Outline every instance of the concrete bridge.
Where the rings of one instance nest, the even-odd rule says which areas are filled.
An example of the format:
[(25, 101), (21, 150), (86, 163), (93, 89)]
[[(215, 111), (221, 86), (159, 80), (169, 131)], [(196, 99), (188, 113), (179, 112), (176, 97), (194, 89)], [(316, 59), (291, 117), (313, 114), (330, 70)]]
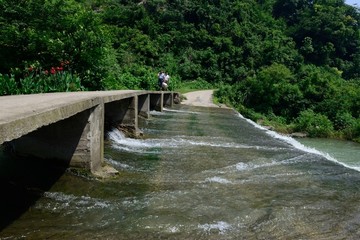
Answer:
[(151, 110), (162, 111), (165, 106), (172, 106), (174, 98), (177, 94), (169, 92), (123, 90), (121, 91), (75, 92), (4, 96), (0, 97), (0, 144), (5, 144), (11, 147), (16, 154), (63, 161), (70, 166), (83, 168), (94, 173), (101, 172), (103, 160), (103, 153), (104, 129), (115, 126), (131, 130), (134, 134), (138, 134), (138, 116), (147, 118)]

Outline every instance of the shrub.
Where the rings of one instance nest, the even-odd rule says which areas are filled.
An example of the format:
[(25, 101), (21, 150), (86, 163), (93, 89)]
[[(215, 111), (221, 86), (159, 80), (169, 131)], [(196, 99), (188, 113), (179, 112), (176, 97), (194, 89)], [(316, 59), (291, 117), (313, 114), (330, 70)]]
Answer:
[(0, 73), (0, 96), (5, 95), (11, 95), (16, 94), (19, 92), (16, 80), (14, 75), (4, 75)]
[(353, 130), (353, 134), (352, 139), (355, 141), (360, 143), (360, 119), (357, 119), (355, 123), (354, 122)]
[(217, 102), (226, 104), (231, 106), (233, 104), (231, 100), (233, 93), (232, 95), (232, 90), (233, 88), (229, 85), (221, 85), (214, 93), (214, 97), (215, 97)]
[(193, 81), (185, 81), (181, 83), (180, 88), (184, 90), (185, 91), (190, 90), (207, 89), (211, 89), (214, 87), (211, 84), (204, 80), (200, 78), (197, 79)]
[(306, 132), (311, 137), (329, 137), (333, 132), (333, 126), (331, 121), (324, 115), (317, 113), (316, 113), (312, 110), (306, 110), (301, 112), (298, 118), (296, 119), (295, 124), (295, 131), (299, 131)]
[(80, 91), (85, 89), (81, 86), (81, 82), (79, 77), (68, 72), (64, 71), (62, 72), (58, 72), (51, 74), (47, 74), (43, 73), (38, 75), (34, 75), (28, 76), (20, 80), (20, 92), (24, 94), (40, 93), (53, 92), (59, 92)]
[[(137, 90), (158, 90), (158, 72), (151, 67), (143, 66), (144, 65), (134, 63), (125, 68), (120, 72), (116, 78), (109, 78), (104, 80), (103, 83), (106, 90), (134, 89)], [(168, 90), (174, 90), (180, 88), (180, 79), (178, 75), (173, 75), (169, 72), (170, 77), (169, 86)]]
[(350, 113), (346, 112), (338, 112), (334, 120), (334, 128), (337, 130), (342, 130), (350, 127), (354, 125), (355, 124), (355, 120)]
[(343, 128), (341, 132), (343, 137), (348, 140), (353, 140), (359, 142), (360, 142), (360, 119), (352, 119), (351, 123), (347, 124), (348, 125), (344, 128)]
[(301, 99), (303, 98), (302, 94), (297, 85), (294, 84), (294, 76), (290, 69), (284, 65), (275, 63), (270, 66), (261, 68), (259, 72), (252, 77), (249, 77), (244, 80), (240, 89), (240, 92), (246, 92), (248, 93), (244, 99), (244, 105), (252, 108), (256, 111), (266, 114), (270, 113), (274, 113), (277, 115), (282, 115), (287, 118), (292, 118), (298, 114), (301, 103)]
[[(13, 68), (27, 66), (27, 62), (33, 62), (38, 61), (43, 67), (48, 69), (55, 64), (61, 59), (67, 59), (71, 61), (72, 72), (77, 74), (82, 80), (82, 84), (88, 88), (94, 90), (102, 89), (102, 80), (107, 77), (112, 75), (111, 69), (116, 62), (115, 52), (112, 47), (111, 37), (111, 33), (102, 22), (99, 13), (91, 8), (91, 4), (86, 4), (81, 1), (70, 0), (66, 1), (62, 0), (43, 1), (21, 1), (5, 0), (1, 1), (0, 20), (1, 18), (0, 30), (1, 34), (0, 45), (0, 57), (1, 61), (0, 70), (1, 73), (9, 73)], [(31, 82), (26, 80), (24, 83), (29, 87), (34, 87)], [(20, 80), (16, 74), (16, 81)]]
[[(28, 94), (38, 93), (55, 92), (82, 91), (84, 88), (81, 84), (80, 78), (76, 75), (67, 70), (63, 69), (67, 67), (65, 63), (61, 63), (61, 65), (57, 67), (52, 67), (48, 70), (45, 70), (40, 67), (35, 68), (30, 66), (27, 70), (23, 71), (22, 76), (20, 76), (16, 79), (15, 75), (0, 75), (0, 95)], [(18, 71), (20, 73), (22, 72)]]

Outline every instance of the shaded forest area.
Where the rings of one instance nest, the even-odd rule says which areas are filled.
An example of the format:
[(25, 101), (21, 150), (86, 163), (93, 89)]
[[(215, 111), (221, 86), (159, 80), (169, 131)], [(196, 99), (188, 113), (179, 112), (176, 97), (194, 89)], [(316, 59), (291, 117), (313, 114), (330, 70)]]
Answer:
[(216, 96), (218, 101), (227, 103), (248, 117), (276, 127), (280, 131), (288, 132), (301, 131), (313, 136), (327, 137), (332, 136), (360, 141), (360, 10), (344, 4), (342, 0), (143, 0), (0, 0), (0, 95), (63, 91), (126, 89), (157, 89), (157, 74), (161, 69), (171, 74), (171, 89), (190, 88), (217, 88)]

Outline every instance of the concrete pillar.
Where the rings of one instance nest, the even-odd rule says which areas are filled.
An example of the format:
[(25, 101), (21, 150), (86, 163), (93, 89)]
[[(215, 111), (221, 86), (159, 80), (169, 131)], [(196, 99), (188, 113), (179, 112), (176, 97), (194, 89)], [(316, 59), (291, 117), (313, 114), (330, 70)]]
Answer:
[(111, 102), (105, 104), (105, 118), (106, 126), (107, 130), (111, 130), (111, 128), (116, 127), (121, 129), (132, 135), (136, 135), (137, 136), (140, 132), (138, 128), (138, 100), (137, 96), (123, 99), (117, 101)]
[(73, 157), (71, 161), (71, 165), (75, 164), (76, 158), (77, 157), (81, 156), (80, 163), (85, 163), (85, 167), (88, 168), (88, 163), (90, 159), (90, 171), (94, 172), (100, 169), (102, 165), (103, 161), (104, 151), (104, 104), (102, 104), (90, 109), (90, 115), (88, 120), (87, 127), (89, 127), (89, 131), (83, 131), (82, 138), (84, 144), (88, 148), (85, 152), (81, 153), (79, 150), (80, 144), (77, 148)]
[(41, 128), (10, 142), (10, 145), (17, 154), (25, 156), (32, 156), (44, 159), (54, 160), (58, 160), (72, 167), (80, 167), (93, 172), (97, 170), (102, 165), (103, 157), (104, 106), (102, 103), (90, 109), (88, 109), (68, 118)]
[(172, 107), (173, 105), (173, 93), (171, 92), (165, 92), (167, 93), (163, 93), (163, 103), (165, 107)]
[(150, 110), (163, 111), (163, 93), (161, 92), (157, 93), (151, 93), (150, 96)]
[(143, 95), (139, 95), (138, 98), (138, 115), (147, 118), (149, 118), (150, 114), (150, 98), (149, 94), (145, 94)]

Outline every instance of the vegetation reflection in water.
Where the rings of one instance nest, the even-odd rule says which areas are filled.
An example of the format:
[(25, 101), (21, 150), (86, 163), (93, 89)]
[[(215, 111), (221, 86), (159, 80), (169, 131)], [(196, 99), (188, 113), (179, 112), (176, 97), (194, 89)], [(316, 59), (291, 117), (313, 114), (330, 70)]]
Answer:
[(144, 139), (127, 139), (120, 132), (114, 131), (109, 133), (106, 143), (106, 161), (120, 171), (119, 177), (103, 181), (81, 177), (66, 172), (23, 215), (1, 231), (0, 238), (13, 237), (41, 238), (102, 239), (156, 239), (160, 238), (185, 239), (322, 239), (359, 238), (360, 198), (360, 173), (328, 160), (322, 156), (294, 146), (286, 138), (276, 137), (265, 130), (257, 128), (230, 109), (202, 108), (180, 106), (175, 110), (171, 110), (160, 113), (153, 112), (150, 119), (142, 120), (140, 125), (144, 133)]

